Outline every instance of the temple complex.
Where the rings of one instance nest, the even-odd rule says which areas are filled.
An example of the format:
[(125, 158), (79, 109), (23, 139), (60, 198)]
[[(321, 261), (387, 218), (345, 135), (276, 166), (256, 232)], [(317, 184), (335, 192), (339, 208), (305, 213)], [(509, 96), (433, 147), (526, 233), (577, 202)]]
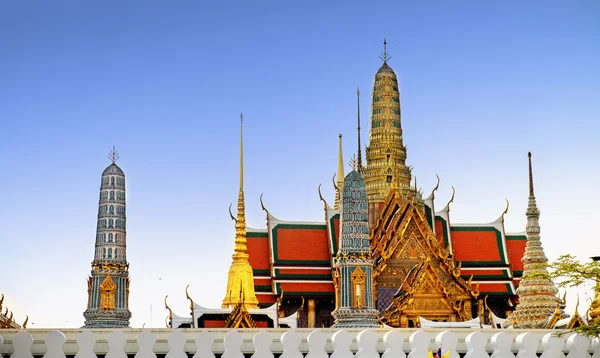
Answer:
[(87, 308), (84, 313), (85, 321), (84, 328), (98, 328), (129, 327), (129, 322), (131, 315), (128, 305), (130, 285), (129, 270), (126, 254), (126, 214), (125, 175), (122, 169), (115, 163), (119, 157), (113, 146), (113, 150), (109, 156), (112, 162), (103, 172), (101, 182), (94, 257), (91, 274), (88, 279), (88, 297)]
[[(384, 41), (383, 63), (376, 73), (372, 93), (369, 140), (366, 150), (366, 163), (363, 167), (360, 140), (360, 108), (358, 112), (358, 151), (354, 170), (344, 178), (341, 135), (339, 141), (337, 180), (332, 179), (336, 192), (332, 207), (321, 194), (320, 187), (316, 191), (323, 206), (323, 221), (309, 222), (281, 219), (268, 209), (268, 193), (259, 200), (266, 217), (266, 228), (245, 227), (242, 170), (240, 176), (235, 250), (222, 311), (209, 310), (190, 300), (191, 318), (170, 314), (170, 327), (204, 327), (207, 322), (223, 328), (226, 322), (252, 322), (240, 316), (250, 315), (255, 322), (262, 309), (272, 322), (265, 324), (306, 327), (354, 326), (358, 319), (345, 314), (363, 309), (369, 311), (360, 324), (364, 327), (373, 325), (373, 313), (381, 325), (396, 327), (415, 327), (427, 322), (431, 324), (464, 324), (498, 327), (511, 315), (518, 301), (517, 292), (526, 260), (522, 261), (526, 245), (531, 242), (531, 220), (526, 232), (506, 233), (504, 227), (504, 218), (508, 211), (508, 204), (495, 220), (485, 223), (458, 224), (451, 221), (450, 210), (455, 194), (438, 209), (435, 194), (441, 182), (425, 197), (412, 176), (403, 139), (400, 98), (397, 75), (389, 65), (390, 58)], [(348, 180), (351, 195), (363, 196), (363, 181), (367, 212), (353, 212), (344, 225), (344, 197)], [(361, 234), (361, 239), (345, 241), (349, 234), (343, 227), (369, 231)], [(553, 313), (558, 301), (551, 291), (552, 310), (546, 314), (546, 323)], [(235, 311), (238, 318), (227, 317)]]

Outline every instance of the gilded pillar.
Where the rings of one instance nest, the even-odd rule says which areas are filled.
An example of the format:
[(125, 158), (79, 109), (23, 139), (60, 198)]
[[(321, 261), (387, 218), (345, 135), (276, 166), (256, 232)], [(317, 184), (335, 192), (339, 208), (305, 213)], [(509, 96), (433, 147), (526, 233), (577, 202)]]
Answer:
[(316, 303), (315, 299), (309, 299), (308, 302), (308, 328), (316, 328), (316, 314), (315, 307)]

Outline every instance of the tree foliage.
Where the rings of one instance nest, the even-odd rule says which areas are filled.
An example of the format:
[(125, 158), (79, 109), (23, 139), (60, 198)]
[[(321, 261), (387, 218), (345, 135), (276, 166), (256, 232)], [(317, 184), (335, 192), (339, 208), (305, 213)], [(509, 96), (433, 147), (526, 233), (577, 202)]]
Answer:
[[(594, 295), (595, 299), (590, 308), (591, 311), (600, 310), (600, 280), (600, 261), (591, 261), (587, 263), (582, 263), (575, 257), (571, 255), (562, 255), (549, 266), (551, 270), (550, 275), (559, 287), (576, 287), (589, 282), (593, 284), (594, 288)], [(594, 320), (583, 326), (575, 328), (574, 331), (589, 337), (600, 337), (600, 317), (596, 317)]]

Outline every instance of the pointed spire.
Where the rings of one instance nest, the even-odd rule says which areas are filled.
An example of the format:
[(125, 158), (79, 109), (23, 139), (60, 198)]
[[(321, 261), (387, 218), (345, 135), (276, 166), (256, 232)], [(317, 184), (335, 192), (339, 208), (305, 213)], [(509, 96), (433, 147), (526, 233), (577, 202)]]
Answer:
[(358, 155), (357, 162), (358, 172), (361, 173), (363, 168), (362, 164), (362, 160), (360, 134), (361, 134), (360, 129), (360, 92), (358, 86), (357, 89), (357, 93), (356, 91), (357, 96), (357, 100), (358, 110), (357, 115), (358, 121), (358, 125), (357, 129), (358, 133)]
[(248, 255), (247, 256), (246, 233), (245, 206), (243, 186), (243, 113), (240, 113), (240, 171), (239, 175), (240, 185), (238, 197), (238, 201), (236, 225), (236, 234), (235, 245), (234, 262), (237, 259), (241, 259), (247, 261)]
[(240, 191), (244, 190), (243, 189), (243, 113), (240, 113)]
[(529, 163), (529, 198), (526, 213), (527, 220), (526, 233), (527, 238), (525, 250), (522, 260), (524, 266), (522, 278), (516, 292), (519, 297), (519, 302), (515, 310), (509, 318), (508, 323), (513, 322), (513, 327), (526, 329), (535, 328), (545, 328), (548, 319), (554, 312), (559, 301), (555, 296), (558, 291), (551, 279), (547, 269), (548, 261), (543, 249), (540, 236), (540, 227), (539, 222), (540, 212), (537, 206), (533, 190), (533, 178), (531, 160), (531, 153), (528, 153)]
[(245, 208), (243, 185), (243, 116), (241, 112), (240, 117), (240, 185), (238, 199), (237, 214), (237, 218), (234, 219), (236, 231), (233, 259), (229, 272), (227, 293), (222, 306), (224, 308), (231, 306), (233, 299), (231, 294), (239, 281), (240, 287), (240, 291), (243, 291), (243, 300), (242, 304), (249, 309), (258, 307), (258, 301), (255, 294), (252, 270), (248, 259), (247, 246)]
[(387, 60), (388, 62), (391, 58), (391, 57), (387, 52), (387, 42), (385, 38), (384, 39), (384, 49), (382, 54), (380, 57), (380, 59), (382, 59), (385, 65), (386, 63), (387, 65)]
[(534, 193), (533, 176), (532, 169), (532, 162), (531, 158), (532, 156), (531, 152), (528, 153), (529, 165), (529, 195), (530, 197), (534, 197), (535, 196)]
[(345, 177), (344, 172), (344, 167), (342, 147), (342, 134), (339, 134), (339, 140), (338, 163), (338, 168), (337, 179), (336, 192), (334, 206), (335, 211), (340, 209), (340, 204), (341, 192), (343, 187), (344, 177)]

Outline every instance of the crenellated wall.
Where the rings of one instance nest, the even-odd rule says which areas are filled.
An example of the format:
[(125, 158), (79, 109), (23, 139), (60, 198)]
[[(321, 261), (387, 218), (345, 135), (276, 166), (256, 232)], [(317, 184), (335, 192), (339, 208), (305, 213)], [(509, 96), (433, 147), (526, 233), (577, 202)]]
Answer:
[(147, 357), (169, 353), (171, 357), (185, 357), (195, 353), (195, 358), (214, 357), (227, 351), (229, 356), (240, 356), (240, 352), (246, 354), (254, 354), (253, 358), (273, 358), (273, 354), (290, 353), (286, 356), (300, 357), (310, 352), (311, 356), (326, 357), (333, 353), (338, 357), (353, 357), (368, 358), (391, 357), (426, 358), (430, 349), (435, 353), (441, 345), (443, 354), (450, 352), (449, 358), (458, 358), (468, 352), (468, 358), (489, 358), (493, 352), (493, 357), (511, 358), (516, 356), (521, 358), (552, 357), (585, 358), (600, 358), (600, 341), (572, 334), (563, 338), (555, 336), (556, 330), (470, 330), (466, 329), (446, 330), (379, 329), (369, 330), (350, 329), (346, 330), (323, 329), (319, 330), (307, 329), (290, 330), (280, 329), (258, 330), (253, 329), (235, 330), (219, 329), (213, 330), (191, 329), (125, 329), (121, 330), (103, 329), (81, 330), (77, 329), (51, 330), (36, 329), (23, 331), (11, 330), (0, 330), (0, 356), (16, 358), (46, 355), (45, 358), (62, 358), (77, 355), (86, 358), (93, 358), (97, 355), (104, 355), (111, 350), (111, 356), (122, 356), (122, 353)]

